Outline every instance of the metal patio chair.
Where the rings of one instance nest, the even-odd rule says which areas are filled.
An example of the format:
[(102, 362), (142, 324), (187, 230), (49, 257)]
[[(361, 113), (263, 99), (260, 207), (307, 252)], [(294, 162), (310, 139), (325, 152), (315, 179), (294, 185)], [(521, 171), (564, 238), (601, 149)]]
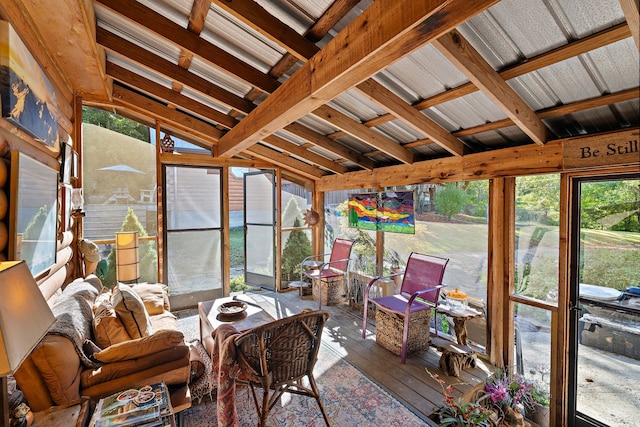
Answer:
[[(409, 334), (410, 318), (411, 313), (437, 308), (441, 290), (445, 285), (441, 283), (449, 259), (413, 252), (409, 257), (404, 274), (404, 276), (399, 294), (374, 298), (368, 298), (372, 286), (377, 280), (389, 278), (396, 275), (377, 277), (370, 281), (364, 292), (364, 308), (362, 334), (362, 338), (365, 338), (368, 309), (368, 303), (372, 302), (380, 310), (397, 315), (403, 319), (403, 331), (401, 351), (401, 363), (405, 364), (407, 352), (407, 342)], [(435, 335), (438, 336), (437, 318), (435, 324)], [(428, 328), (425, 332), (428, 336), (430, 332)]]

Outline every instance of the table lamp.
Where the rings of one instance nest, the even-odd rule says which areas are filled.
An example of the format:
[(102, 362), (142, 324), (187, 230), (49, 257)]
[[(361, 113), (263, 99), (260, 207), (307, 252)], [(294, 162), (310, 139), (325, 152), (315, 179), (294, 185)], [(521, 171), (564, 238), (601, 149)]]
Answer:
[(9, 426), (8, 384), (7, 376), (13, 374), (36, 346), (56, 320), (28, 267), (24, 261), (11, 261), (7, 262), (0, 262), (0, 376), (2, 391), (0, 403), (3, 415), (3, 423), (5, 427)]
[(139, 270), (138, 231), (133, 232), (120, 232), (116, 233), (116, 270), (118, 282), (124, 282), (137, 281), (140, 276)]

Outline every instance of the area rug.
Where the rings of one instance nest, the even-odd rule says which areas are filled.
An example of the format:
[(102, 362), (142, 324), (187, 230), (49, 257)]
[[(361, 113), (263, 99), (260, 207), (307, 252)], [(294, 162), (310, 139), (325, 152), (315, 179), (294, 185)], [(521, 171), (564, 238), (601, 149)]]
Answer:
[[(352, 365), (342, 359), (326, 345), (322, 345), (314, 372), (325, 408), (333, 426), (388, 426), (407, 427), (428, 425), (400, 402), (369, 379)], [(280, 402), (270, 411), (267, 426), (291, 427), (304, 426), (309, 427), (325, 425), (315, 399), (285, 393)], [(215, 397), (213, 401), (205, 397), (200, 404), (196, 404), (184, 412), (184, 427), (217, 427)], [(249, 390), (244, 388), (238, 390), (236, 403), (240, 426), (255, 426), (259, 422)]]

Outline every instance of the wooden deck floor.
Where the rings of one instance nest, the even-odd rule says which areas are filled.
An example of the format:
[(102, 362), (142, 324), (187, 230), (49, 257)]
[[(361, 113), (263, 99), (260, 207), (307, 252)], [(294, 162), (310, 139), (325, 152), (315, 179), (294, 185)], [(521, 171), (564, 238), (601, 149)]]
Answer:
[[(440, 385), (432, 379), (427, 371), (437, 374), (449, 384), (454, 384), (460, 396), (469, 395), (473, 387), (485, 381), (490, 372), (490, 365), (479, 357), (477, 367), (463, 372), (458, 378), (444, 374), (438, 366), (440, 355), (434, 348), (408, 356), (405, 365), (400, 363), (400, 358), (376, 343), (375, 338), (375, 322), (370, 321), (367, 327), (366, 339), (361, 339), (362, 315), (360, 311), (345, 304), (336, 306), (323, 306), (330, 314), (322, 339), (323, 343), (330, 346), (345, 359), (423, 418), (429, 417), (435, 406), (442, 404), (443, 400)], [(247, 293), (259, 303), (276, 319), (299, 312), (305, 308), (317, 309), (319, 304), (308, 296), (301, 298), (297, 292), (278, 293), (267, 291), (252, 291)]]

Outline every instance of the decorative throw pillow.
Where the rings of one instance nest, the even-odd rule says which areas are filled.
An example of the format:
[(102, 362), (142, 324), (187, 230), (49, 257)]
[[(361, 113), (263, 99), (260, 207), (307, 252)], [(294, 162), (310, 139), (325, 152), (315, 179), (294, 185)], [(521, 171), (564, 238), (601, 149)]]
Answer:
[(109, 363), (134, 359), (156, 353), (162, 350), (168, 349), (180, 345), (184, 345), (184, 337), (182, 332), (174, 330), (161, 330), (150, 336), (114, 345), (92, 355), (97, 360), (104, 363)]
[(163, 288), (163, 285), (157, 284), (144, 283), (142, 284), (137, 284), (132, 286), (133, 290), (140, 296), (149, 315), (151, 316), (163, 313), (168, 305), (168, 300), (165, 305), (165, 299), (167, 299), (166, 293)]
[(131, 340), (131, 338), (120, 319), (117, 315), (110, 301), (104, 301), (96, 308), (93, 321), (94, 340), (99, 347), (104, 349), (112, 345)]
[(93, 307), (92, 307), (94, 314), (95, 314), (100, 306), (104, 305), (105, 302), (109, 304), (113, 309), (111, 302), (112, 294), (110, 289), (105, 287), (96, 298), (93, 303)]
[(135, 293), (131, 287), (125, 284), (119, 283), (115, 286), (111, 302), (117, 314), (132, 340), (143, 337), (145, 337), (152, 334), (152, 328), (149, 316), (140, 297)]

